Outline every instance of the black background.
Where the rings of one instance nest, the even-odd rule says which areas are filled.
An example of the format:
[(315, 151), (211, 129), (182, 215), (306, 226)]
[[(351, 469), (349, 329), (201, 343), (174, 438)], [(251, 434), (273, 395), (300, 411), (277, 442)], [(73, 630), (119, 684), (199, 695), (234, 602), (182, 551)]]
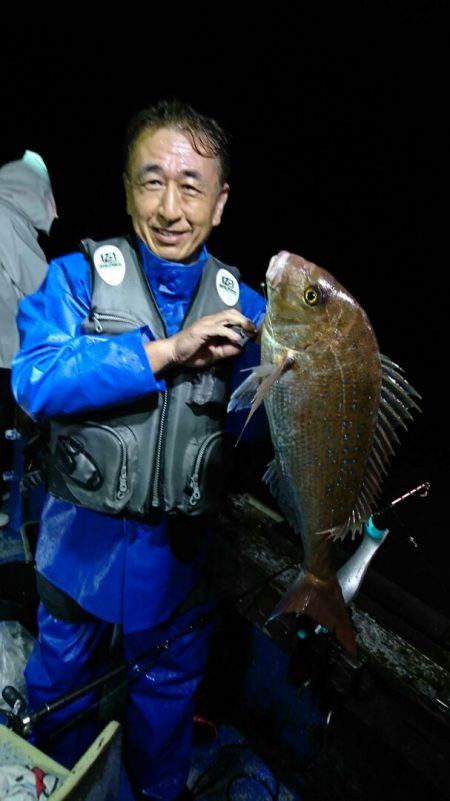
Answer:
[(49, 239), (42, 242), (49, 258), (75, 248), (79, 237), (101, 238), (123, 232), (127, 225), (121, 179), (121, 147), (125, 123), (133, 111), (168, 94), (176, 94), (219, 120), (233, 136), (231, 195), (221, 227), (214, 232), (209, 246), (217, 256), (239, 266), (250, 286), (259, 287), (271, 256), (283, 248), (298, 253), (331, 271), (358, 300), (369, 315), (382, 350), (405, 369), (407, 377), (422, 396), (422, 412), (401, 436), (402, 442), (385, 483), (386, 502), (426, 480), (432, 484), (428, 499), (407, 501), (390, 521), (392, 535), (376, 557), (378, 567), (420, 598), (448, 613), (448, 472), (449, 460), (446, 324), (448, 314), (447, 247), (449, 126), (447, 122), (449, 86), (447, 2), (414, 2), (309, 3), (232, 12), (219, 5), (155, 8), (130, 5), (94, 24), (88, 9), (65, 7), (64, 15), (3, 23), (1, 61), (2, 111), (1, 162), (20, 157), (25, 147), (40, 152), (48, 165), (60, 214)]

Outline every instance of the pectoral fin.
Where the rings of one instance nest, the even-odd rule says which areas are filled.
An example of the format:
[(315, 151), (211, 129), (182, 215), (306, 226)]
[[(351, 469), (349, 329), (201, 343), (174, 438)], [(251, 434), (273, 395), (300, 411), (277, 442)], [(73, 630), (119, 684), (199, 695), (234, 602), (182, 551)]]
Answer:
[(249, 375), (234, 391), (231, 396), (228, 404), (227, 411), (238, 411), (251, 407), (256, 397), (258, 390), (266, 379), (270, 378), (276, 368), (274, 364), (264, 364), (253, 368), (248, 368), (241, 372), (251, 371)]
[(285, 370), (290, 368), (294, 362), (293, 356), (287, 355), (280, 364), (266, 364), (260, 365), (253, 369), (251, 373), (243, 382), (232, 394), (227, 409), (229, 411), (240, 410), (251, 407), (240, 435), (238, 441), (254, 413), (264, 400), (273, 384), (275, 383)]

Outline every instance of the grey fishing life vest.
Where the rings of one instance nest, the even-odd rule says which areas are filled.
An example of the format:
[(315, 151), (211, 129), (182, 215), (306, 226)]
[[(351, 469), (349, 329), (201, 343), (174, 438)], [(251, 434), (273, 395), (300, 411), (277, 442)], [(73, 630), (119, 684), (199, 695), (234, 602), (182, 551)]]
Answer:
[[(59, 418), (51, 421), (49, 490), (55, 496), (103, 513), (145, 516), (154, 508), (170, 512), (179, 510), (188, 515), (200, 515), (215, 510), (224, 502), (227, 489), (227, 468), (233, 448), (224, 430), (232, 359), (225, 359), (203, 370), (179, 366), (165, 372), (166, 391), (150, 393), (131, 404), (106, 408), (83, 416)], [(83, 333), (94, 335), (115, 335), (147, 324), (156, 338), (168, 336), (136, 251), (127, 238), (117, 238), (102, 242), (85, 239), (81, 243), (92, 268), (92, 302), (89, 317), (83, 321)], [(203, 270), (199, 285), (181, 327), (187, 327), (199, 318), (226, 308), (240, 309), (239, 292), (240, 274), (235, 267), (226, 266), (210, 255)]]

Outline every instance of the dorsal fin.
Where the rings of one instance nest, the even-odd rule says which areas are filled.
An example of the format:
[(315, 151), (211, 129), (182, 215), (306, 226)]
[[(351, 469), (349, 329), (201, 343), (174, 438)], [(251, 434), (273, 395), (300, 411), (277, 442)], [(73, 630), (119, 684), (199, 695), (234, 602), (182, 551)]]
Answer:
[(399, 426), (407, 427), (406, 421), (412, 418), (411, 409), (421, 411), (414, 398), (420, 399), (420, 395), (409, 383), (402, 374), (404, 370), (385, 356), (380, 354), (382, 373), (379, 410), (370, 453), (368, 459), (364, 476), (356, 502), (340, 538), (350, 531), (353, 537), (356, 532), (362, 532), (362, 524), (367, 521), (374, 510), (375, 504), (381, 493), (381, 487), (386, 468), (395, 452), (395, 446), (399, 441), (395, 429)]

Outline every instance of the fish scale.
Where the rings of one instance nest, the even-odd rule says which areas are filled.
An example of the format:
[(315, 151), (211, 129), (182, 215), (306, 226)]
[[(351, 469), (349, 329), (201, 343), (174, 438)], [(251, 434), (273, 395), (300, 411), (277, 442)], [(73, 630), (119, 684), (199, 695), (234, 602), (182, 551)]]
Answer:
[[(367, 383), (366, 373), (343, 385), (340, 376), (342, 372), (353, 375), (355, 358), (351, 362), (342, 354), (338, 371), (334, 366), (337, 362), (335, 350), (331, 355), (316, 344), (314, 352), (296, 350), (294, 369), (282, 376), (264, 400), (273, 438), (277, 444), (276, 450), (280, 471), (296, 498), (299, 524), (293, 523), (296, 532), (304, 535), (306, 550), (313, 532), (339, 528), (345, 524), (355, 504), (357, 493), (363, 479), (376, 421), (377, 403), (374, 396), (379, 390), (381, 370), (378, 356), (373, 371), (374, 379)], [(261, 347), (261, 359), (264, 363), (276, 361), (283, 349), (263, 328)], [(365, 397), (361, 397), (362, 378), (366, 388)], [(360, 350), (356, 355), (358, 363), (362, 362)]]

